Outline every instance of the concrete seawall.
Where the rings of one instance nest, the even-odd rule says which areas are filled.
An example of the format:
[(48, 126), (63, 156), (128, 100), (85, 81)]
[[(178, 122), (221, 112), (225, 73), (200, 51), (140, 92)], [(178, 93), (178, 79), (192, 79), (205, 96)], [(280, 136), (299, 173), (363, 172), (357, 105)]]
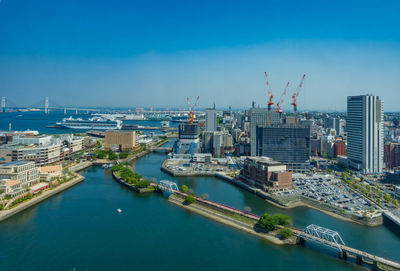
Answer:
[(127, 183), (115, 174), (113, 170), (112, 174), (113, 178), (119, 183), (127, 188), (139, 193), (151, 193), (155, 191), (153, 190), (143, 189), (135, 187)]
[(250, 192), (255, 194), (260, 197), (264, 199), (270, 203), (280, 208), (293, 208), (303, 206), (314, 209), (336, 218), (343, 220), (360, 224), (373, 227), (378, 226), (383, 224), (383, 220), (382, 216), (371, 218), (358, 217), (354, 215), (348, 214), (344, 214), (341, 209), (335, 208), (314, 200), (306, 198), (302, 196), (295, 199), (287, 203), (285, 203), (274, 197), (251, 187), (243, 183), (225, 175), (220, 173), (216, 173), (215, 177), (225, 180)]
[(41, 202), (55, 195), (72, 187), (81, 182), (86, 178), (80, 175), (74, 178), (74, 179), (62, 184), (51, 190), (47, 190), (45, 191), (40, 195), (31, 199), (31, 200), (24, 202), (9, 210), (6, 210), (0, 211), (0, 221), (7, 219), (16, 214)]

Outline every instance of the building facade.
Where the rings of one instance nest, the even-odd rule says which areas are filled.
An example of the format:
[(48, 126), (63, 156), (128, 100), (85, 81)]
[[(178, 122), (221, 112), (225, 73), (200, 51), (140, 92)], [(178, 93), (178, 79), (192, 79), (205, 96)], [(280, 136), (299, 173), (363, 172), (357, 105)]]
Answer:
[(206, 114), (205, 127), (205, 131), (209, 131), (213, 132), (216, 131), (216, 124), (217, 118), (215, 106), (213, 107), (215, 108), (210, 108), (206, 109)]
[(109, 130), (111, 131), (106, 131), (105, 136), (105, 150), (109, 150), (111, 149), (113, 145), (118, 145), (119, 150), (123, 151), (127, 151), (134, 150), (136, 146), (136, 132), (134, 131), (115, 131)]
[(285, 164), (289, 170), (300, 172), (308, 172), (310, 165), (309, 159), (310, 149), (310, 142), (311, 128), (308, 126), (304, 126), (296, 125), (298, 126), (277, 124), (270, 127), (262, 126), (258, 126), (256, 132), (256, 156), (266, 156)]
[(197, 123), (189, 124), (191, 123), (182, 123), (180, 124), (179, 125), (179, 134), (178, 139), (175, 143), (173, 147), (173, 149), (174, 153), (179, 154), (191, 154), (198, 153), (200, 148), (199, 133), (199, 128)]
[[(0, 180), (2, 180), (3, 187), (7, 186), (12, 189), (12, 194), (15, 195), (25, 191), (27, 188), (39, 182), (40, 178), (39, 171), (34, 162), (20, 161), (16, 161), (0, 165)], [(9, 189), (7, 193), (11, 194)], [(15, 182), (9, 182), (13, 180)]]
[(384, 145), (384, 161), (386, 169), (392, 169), (400, 166), (400, 144), (398, 143), (388, 143)]
[(270, 115), (268, 113), (268, 109), (266, 108), (258, 108), (252, 107), (249, 112), (250, 116), (250, 132), (251, 152), (251, 156), (257, 156), (256, 137), (256, 132), (257, 126), (265, 126), (269, 125), (269, 116), (271, 117), (271, 124), (276, 124), (280, 123), (280, 115), (273, 110), (271, 110)]
[(243, 167), (241, 171), (240, 178), (241, 181), (249, 185), (262, 189), (262, 190), (271, 192), (284, 191), (292, 188), (292, 173), (287, 171), (285, 165), (272, 159), (268, 157), (247, 157), (244, 162)]
[(347, 99), (347, 118), (346, 122), (347, 132), (347, 153), (349, 161), (349, 165), (354, 168), (360, 170), (364, 173), (370, 173), (381, 172), (383, 168), (384, 144), (383, 113), (383, 101), (380, 100), (378, 96), (368, 95), (362, 95), (360, 96), (349, 96)]

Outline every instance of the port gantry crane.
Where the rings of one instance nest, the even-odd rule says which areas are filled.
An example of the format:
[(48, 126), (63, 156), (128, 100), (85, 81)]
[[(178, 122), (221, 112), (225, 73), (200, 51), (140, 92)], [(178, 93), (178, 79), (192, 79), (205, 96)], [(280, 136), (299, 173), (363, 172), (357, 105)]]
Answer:
[(197, 105), (198, 99), (199, 101), (199, 96), (197, 96), (197, 98), (193, 107), (192, 109), (189, 98), (187, 98), (187, 102), (189, 111), (189, 123), (192, 124), (193, 124), (194, 118), (195, 117), (194, 112)]
[(300, 92), (303, 85), (304, 80), (306, 75), (304, 73), (302, 77), (302, 78), (298, 87), (296, 91), (292, 96), (292, 101), (291, 105), (293, 105), (294, 109), (295, 125), (297, 124), (297, 97), (298, 97)]
[(280, 106), (283, 104), (284, 100), (284, 96), (286, 95), (290, 82), (287, 82), (286, 86), (280, 98), (280, 99), (277, 104), (277, 108), (276, 112), (279, 113), (279, 117), (281, 117), (282, 112), (283, 112)]
[(265, 72), (266, 82), (267, 92), (269, 97), (268, 104), (268, 114), (269, 122), (269, 126), (271, 126), (271, 117), (270, 113), (271, 109), (274, 104), (273, 99), (273, 94), (271, 92), (270, 86), (267, 74), (267, 72)]

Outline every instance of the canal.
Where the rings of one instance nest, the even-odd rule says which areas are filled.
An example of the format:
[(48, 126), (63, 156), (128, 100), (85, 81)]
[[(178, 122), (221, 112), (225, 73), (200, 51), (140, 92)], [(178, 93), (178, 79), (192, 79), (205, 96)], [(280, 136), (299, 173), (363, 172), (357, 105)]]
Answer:
[[(0, 223), (0, 270), (91, 270), (252, 270), (363, 270), (363, 268), (337, 259), (328, 253), (321, 253), (317, 250), (298, 246), (276, 246), (253, 236), (194, 214), (169, 203), (164, 195), (139, 195), (121, 186), (112, 179), (110, 170), (104, 170), (99, 167), (93, 167), (81, 172), (87, 178), (84, 182), (44, 202)], [(214, 178), (174, 178), (158, 170), (166, 155), (154, 153), (134, 162), (135, 170), (146, 177), (176, 181), (179, 185), (186, 184), (195, 190), (197, 194), (208, 194), (210, 199), (242, 209), (246, 207), (256, 214), (267, 212), (282, 212), (292, 216), (296, 227), (301, 228), (312, 223), (338, 230), (347, 244), (384, 256), (399, 260), (400, 238), (384, 227), (370, 228), (341, 221), (307, 208), (298, 208), (291, 210), (278, 209), (266, 203), (259, 198), (228, 183)], [(122, 208), (122, 213), (115, 212), (117, 208)]]

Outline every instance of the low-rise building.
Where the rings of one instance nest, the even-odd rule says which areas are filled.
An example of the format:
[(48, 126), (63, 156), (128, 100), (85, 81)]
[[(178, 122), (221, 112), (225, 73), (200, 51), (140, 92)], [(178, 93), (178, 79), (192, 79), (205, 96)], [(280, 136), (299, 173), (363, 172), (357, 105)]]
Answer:
[(261, 189), (265, 191), (273, 192), (280, 191), (284, 191), (292, 188), (292, 173), (287, 171), (286, 165), (280, 162), (275, 161), (268, 157), (247, 157), (244, 161), (243, 168), (240, 175), (240, 180), (250, 185)]
[(212, 154), (210, 153), (197, 153), (193, 154), (193, 162), (210, 163), (211, 163), (212, 159)]
[(106, 131), (105, 136), (105, 150), (111, 150), (111, 149), (113, 145), (117, 145), (120, 151), (127, 151), (134, 150), (136, 147), (136, 132), (134, 131), (119, 131), (109, 130), (111, 131)]
[[(2, 183), (10, 188), (14, 191), (14, 188), (25, 190), (29, 187), (39, 182), (39, 171), (36, 167), (34, 162), (20, 161), (16, 161), (0, 165), (0, 178), (2, 181)], [(8, 182), (9, 180), (18, 181), (19, 183), (12, 182)]]
[(25, 192), (25, 189), (21, 186), (21, 182), (16, 180), (5, 179), (1, 179), (3, 180), (0, 180), (0, 192), (13, 197), (23, 193)]
[(39, 167), (40, 180), (49, 182), (50, 181), (54, 178), (57, 178), (62, 176), (62, 165), (52, 165), (48, 166), (45, 166)]

